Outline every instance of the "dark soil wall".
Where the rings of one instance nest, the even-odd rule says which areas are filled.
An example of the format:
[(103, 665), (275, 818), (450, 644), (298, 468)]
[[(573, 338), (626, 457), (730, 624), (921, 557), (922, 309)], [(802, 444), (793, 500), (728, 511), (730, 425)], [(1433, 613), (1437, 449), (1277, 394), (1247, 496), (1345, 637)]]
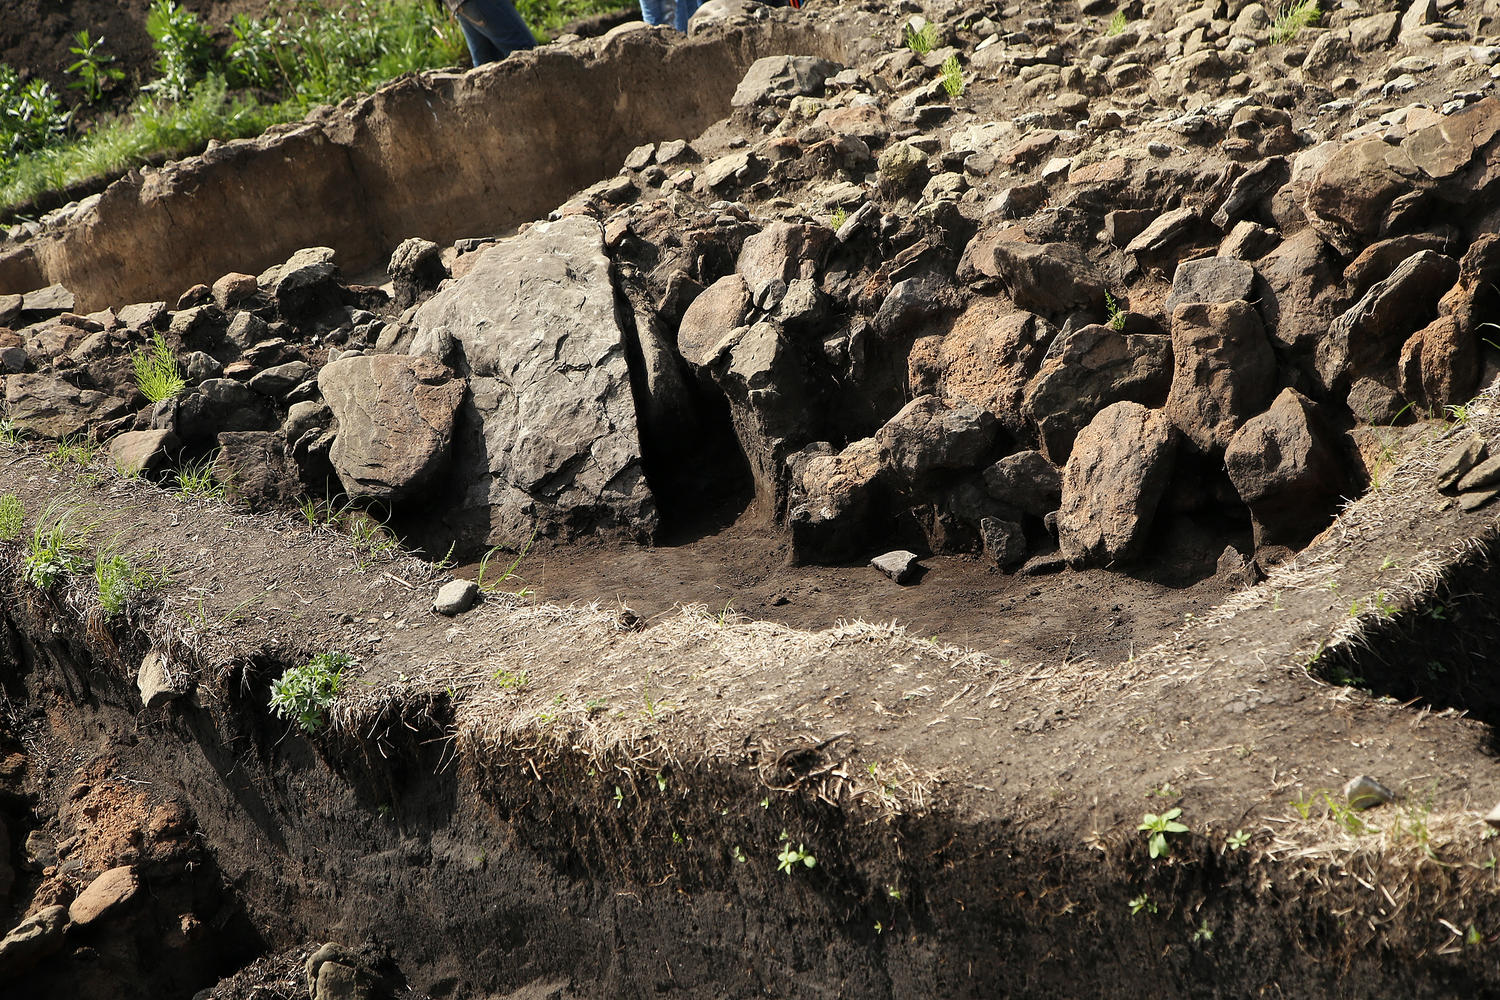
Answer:
[[(1441, 997), (1484, 992), (1484, 953), (1431, 954), (1446, 934), (1421, 914), (1375, 938), (1356, 919), (1370, 903), (1361, 890), (1321, 889), (1306, 869), (1295, 888), (1273, 864), (1183, 841), (1173, 862), (1148, 863), (1141, 840), (1094, 846), (1034, 839), (1005, 818), (964, 822), (944, 814), (886, 822), (857, 817), (795, 793), (771, 792), (747, 769), (662, 770), (624, 763), (606, 775), (570, 758), (551, 759), (514, 747), (474, 759), (448, 739), (442, 701), (391, 718), (359, 740), (290, 732), (263, 710), (267, 684), (284, 666), (269, 659), (227, 669), (223, 686), (161, 711), (143, 712), (125, 670), (136, 649), (108, 658), (65, 621), (59, 642), (39, 643), (53, 623), (47, 608), (6, 601), (13, 641), (0, 671), (7, 695), (47, 735), (69, 737), (75, 757), (107, 749), (133, 777), (175, 790), (187, 802), (225, 881), (243, 906), (257, 938), (272, 951), (315, 940), (376, 941), (390, 949), (413, 986), (439, 998), (503, 992), (540, 980), (568, 980), (585, 997), (783, 997)], [(9, 996), (54, 995), (88, 966), (65, 952), (11, 987)], [(783, 833), (816, 853), (817, 867), (775, 871)], [(1437, 900), (1457, 875), (1437, 870), (1425, 875)], [(1128, 901), (1144, 892), (1159, 910), (1132, 915)], [(1500, 913), (1474, 913), (1479, 926), (1493, 926)], [(1214, 936), (1194, 943), (1193, 932), (1205, 924)], [(181, 985), (154, 995), (187, 997)]]

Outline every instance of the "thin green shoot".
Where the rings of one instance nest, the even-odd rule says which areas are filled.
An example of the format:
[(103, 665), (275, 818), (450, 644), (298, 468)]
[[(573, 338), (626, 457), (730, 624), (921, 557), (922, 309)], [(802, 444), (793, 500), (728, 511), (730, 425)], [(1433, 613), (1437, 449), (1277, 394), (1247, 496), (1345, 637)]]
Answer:
[(19, 538), (24, 526), (24, 506), (19, 497), (14, 493), (7, 493), (0, 497), (0, 540), (7, 541), (13, 541)]
[(937, 39), (935, 25), (926, 22), (920, 29), (915, 29), (910, 23), (906, 27), (904, 33), (904, 43), (913, 52), (919, 56), (926, 56), (935, 46)]
[[(529, 538), (503, 572), (496, 577), (489, 578), (490, 561), (501, 550), (501, 546), (494, 546), (487, 551), (482, 558), (476, 576), (476, 584), (482, 593), (499, 593), (502, 585), (513, 580), (519, 582), (524, 581), (516, 572), (529, 551), (537, 536), (539, 528), (534, 528)], [(514, 597), (531, 597), (532, 591), (524, 586), (514, 592)]]
[(1317, 0), (1289, 0), (1279, 7), (1271, 25), (1269, 40), (1274, 44), (1285, 44), (1295, 39), (1302, 29), (1316, 25), (1321, 17), (1322, 13)]
[(161, 332), (156, 332), (149, 346), (133, 353), (131, 357), (136, 383), (142, 394), (151, 404), (178, 397), (187, 386), (180, 372), (177, 358)]
[(943, 89), (949, 98), (960, 98), (966, 89), (958, 56), (954, 54), (947, 57), (941, 65), (941, 78)]
[(1128, 23), (1126, 13), (1122, 10), (1117, 10), (1111, 18), (1106, 27), (1105, 32), (1106, 37), (1116, 37), (1123, 33)]

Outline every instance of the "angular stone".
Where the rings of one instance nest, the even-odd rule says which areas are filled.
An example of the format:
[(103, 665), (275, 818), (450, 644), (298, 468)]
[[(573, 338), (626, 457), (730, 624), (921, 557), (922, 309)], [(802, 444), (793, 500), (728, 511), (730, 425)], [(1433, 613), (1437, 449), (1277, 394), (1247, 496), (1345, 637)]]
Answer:
[(956, 320), (947, 336), (923, 338), (915, 343), (908, 358), (909, 383), (913, 394), (935, 393), (949, 400), (964, 400), (993, 414), (1010, 437), (1023, 440), (1031, 437), (1032, 427), (1022, 408), (1028, 385), (1042, 364), (1042, 360), (1057, 331), (1036, 314), (1012, 308), (1002, 300), (988, 297), (974, 300)]
[(1079, 435), (1063, 473), (1061, 503), (1056, 519), (1060, 550), (1072, 566), (1106, 565), (1127, 562), (1142, 553), (1157, 507), (1174, 469), (1176, 432), (1164, 413), (1127, 401), (1105, 407)]
[(227, 312), (254, 296), (260, 290), (255, 276), (236, 272), (230, 272), (220, 277), (212, 286), (212, 299), (221, 310)]
[(1198, 225), (1199, 217), (1193, 209), (1185, 207), (1161, 213), (1125, 246), (1125, 252), (1135, 254), (1152, 254), (1168, 249), (1179, 241)]
[(1103, 316), (1106, 286), (1102, 277), (1079, 248), (1065, 243), (1038, 245), (1000, 238), (993, 233), (981, 233), (970, 242), (959, 265), (959, 278), (970, 281), (975, 273), (997, 279), (1018, 307), (1058, 318), (1081, 311)]
[(295, 360), (268, 368), (254, 375), (247, 383), (251, 390), (273, 398), (279, 398), (309, 378), (312, 373), (311, 366), (303, 361)]
[(1325, 336), (1333, 319), (1342, 312), (1347, 303), (1339, 294), (1339, 274), (1336, 258), (1314, 230), (1306, 228), (1287, 239), (1260, 259), (1255, 266), (1270, 293), (1260, 296), (1259, 307), (1269, 335), (1278, 344), (1297, 355), (1307, 357)]
[(39, 437), (61, 439), (85, 433), (93, 426), (123, 415), (129, 407), (124, 399), (91, 389), (81, 389), (53, 375), (21, 373), (8, 376), (5, 380), (5, 395), (9, 418), (16, 428)]
[(1377, 374), (1391, 367), (1410, 333), (1435, 317), (1438, 300), (1458, 276), (1458, 263), (1451, 258), (1429, 251), (1422, 251), (1405, 260), (1389, 277), (1373, 285), (1356, 304), (1336, 318), (1317, 345), (1315, 361), (1319, 378), (1327, 389), (1337, 391), (1356, 376)]
[(243, 502), (253, 510), (293, 503), (302, 491), (287, 461), (285, 440), (277, 430), (254, 430), (250, 431), (227, 431), (217, 434), (218, 450), (212, 466), (214, 481), (224, 487), (226, 494)]
[(995, 500), (1028, 514), (1040, 517), (1058, 509), (1061, 499), (1061, 473), (1038, 451), (1024, 451), (1006, 457), (983, 471), (983, 481), (987, 492)]
[(410, 499), (428, 485), (449, 460), (452, 448), (455, 416), (465, 395), (465, 385), (445, 366), (427, 357), (375, 355), (339, 359), (324, 367), (318, 377), (318, 385), (339, 427), (329, 456), (344, 488), (350, 495), (388, 500)]
[(1398, 147), (1391, 147), (1379, 135), (1355, 140), (1337, 148), (1313, 175), (1304, 192), (1301, 208), (1323, 235), (1346, 248), (1352, 248), (1356, 239), (1366, 240), (1379, 235), (1382, 221), (1395, 199), (1418, 188), (1420, 174), (1408, 155)]
[(1003, 568), (1010, 567), (1025, 560), (1027, 552), (1026, 540), (1022, 524), (1014, 521), (993, 517), (983, 517), (979, 523), (979, 530), (985, 553), (998, 565)]
[(1230, 301), (1190, 302), (1177, 306), (1172, 319), (1174, 373), (1165, 409), (1175, 426), (1203, 452), (1215, 452), (1225, 447), (1241, 425), (1267, 405), (1275, 389), (1277, 374), (1276, 360), (1255, 308), (1241, 298)]
[(77, 305), (73, 293), (61, 284), (54, 284), (41, 289), (24, 293), (21, 312), (25, 316), (36, 318), (51, 316), (73, 311)]
[(868, 564), (899, 584), (904, 585), (914, 580), (920, 574), (921, 568), (918, 555), (908, 550), (894, 550), (872, 558)]
[(1251, 512), (1256, 546), (1284, 544), (1298, 549), (1330, 521), (1335, 512), (1347, 478), (1330, 435), (1312, 402), (1293, 389), (1284, 389), (1266, 412), (1251, 419), (1231, 439), (1224, 455), (1229, 478)]
[(1222, 257), (1208, 257), (1180, 262), (1175, 272), (1171, 292), (1164, 306), (1165, 315), (1172, 317), (1178, 305), (1188, 302), (1219, 303), (1251, 299), (1256, 275), (1253, 267), (1243, 261)]
[(695, 298), (683, 315), (677, 334), (677, 348), (683, 359), (695, 368), (703, 368), (713, 363), (717, 356), (731, 346), (730, 335), (743, 324), (752, 307), (750, 290), (744, 278), (736, 272), (722, 277)]
[(1451, 446), (1438, 461), (1436, 472), (1436, 483), (1439, 490), (1450, 491), (1456, 489), (1465, 475), (1487, 457), (1488, 451), (1487, 443), (1483, 436), (1471, 431)]
[(1368, 775), (1360, 775), (1349, 780), (1343, 787), (1345, 799), (1352, 808), (1358, 810), (1365, 810), (1394, 801), (1396, 795), (1378, 780)]
[(214, 440), (221, 432), (271, 430), (279, 425), (268, 399), (229, 377), (205, 380), (195, 390), (181, 399), (176, 423), (178, 435), (191, 445), (206, 444)]
[(449, 274), (442, 261), (441, 248), (433, 241), (412, 237), (399, 244), (388, 262), (387, 271), (392, 280), (393, 298), (392, 303), (395, 308), (404, 310), (431, 295)]
[(746, 72), (731, 98), (731, 107), (738, 108), (772, 103), (798, 96), (817, 96), (822, 94), (826, 79), (836, 74), (841, 68), (836, 64), (814, 56), (766, 56), (755, 61)]
[(456, 353), (460, 373), (468, 376), (470, 393), (461, 406), (459, 424), (472, 432), (454, 439), (460, 514), (471, 526), (464, 540), (472, 544), (508, 544), (530, 535), (538, 521), (556, 526), (562, 534), (595, 532), (648, 538), (656, 531), (656, 507), (643, 472), (633, 393), (601, 226), (587, 217), (569, 216), (497, 242), (479, 253), (468, 273), (447, 285), (416, 310), (412, 355), (442, 357)]
[(1470, 492), (1493, 487), (1500, 482), (1500, 456), (1495, 456), (1481, 461), (1462, 476), (1457, 483), (1457, 489), (1461, 492)]
[(59, 904), (42, 908), (21, 922), (0, 941), (0, 976), (17, 977), (32, 967), (41, 959), (59, 950), (63, 946), (68, 919), (68, 908)]
[(150, 429), (122, 433), (109, 441), (108, 450), (112, 463), (123, 475), (134, 476), (146, 472), (160, 471), (170, 466), (181, 446), (175, 434), (169, 429)]
[(1473, 395), (1479, 381), (1481, 364), (1479, 338), (1452, 316), (1440, 316), (1412, 336), (1402, 347), (1397, 368), (1400, 392), (1408, 399), (1433, 411), (1440, 411), (1444, 406), (1460, 403)]
[(907, 484), (917, 485), (934, 473), (974, 468), (995, 440), (996, 422), (992, 415), (962, 401), (950, 404), (934, 396), (923, 396), (912, 400), (875, 433), (875, 439), (880, 449), (881, 465)]
[(1044, 455), (1059, 465), (1067, 460), (1075, 437), (1105, 406), (1127, 400), (1150, 406), (1161, 406), (1167, 398), (1173, 375), (1172, 342), (1170, 336), (1126, 334), (1101, 325), (1091, 325), (1055, 339), (1027, 393), (1022, 407), (1035, 423)]

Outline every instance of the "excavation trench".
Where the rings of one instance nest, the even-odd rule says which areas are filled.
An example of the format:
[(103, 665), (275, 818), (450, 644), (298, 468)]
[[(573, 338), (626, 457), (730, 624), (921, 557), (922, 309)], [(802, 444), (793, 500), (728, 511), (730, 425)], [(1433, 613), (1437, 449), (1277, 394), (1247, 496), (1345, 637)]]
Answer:
[(460, 238), (490, 236), (545, 215), (579, 190), (615, 172), (628, 151), (642, 143), (694, 136), (728, 113), (733, 92), (750, 63), (767, 54), (806, 54), (841, 60), (844, 41), (804, 20), (716, 30), (670, 45), (665, 31), (631, 30), (564, 47), (546, 46), (464, 74), (433, 73), (401, 79), (367, 98), (355, 99), (254, 139), (228, 142), (201, 155), (142, 175), (132, 173), (82, 205), (70, 219), (0, 258), (0, 294), (27, 291), (58, 282), (72, 291), (82, 312), (138, 301), (172, 300), (193, 283), (210, 283), (229, 271), (258, 272), (309, 246), (332, 246), (347, 274), (383, 267), (393, 247), (414, 235), (447, 245)]
[[(1299, 996), (1447, 996), (1473, 985), (1452, 961), (1432, 954), (1385, 965), (1386, 952), (1325, 929), (1329, 914), (1354, 901), (1359, 890), (1293, 891), (1249, 860), (1183, 841), (1179, 866), (1148, 866), (1139, 840), (1123, 836), (1089, 849), (1020, 830), (1009, 821), (953, 811), (888, 819), (828, 805), (801, 783), (805, 762), (783, 754), (752, 769), (658, 764), (622, 756), (607, 771), (580, 753), (553, 753), (524, 739), (477, 748), (453, 732), (454, 707), (440, 691), (393, 707), (359, 735), (304, 737), (263, 712), (268, 680), (290, 664), (269, 651), (247, 657), (201, 685), (192, 703), (143, 712), (125, 672), (130, 645), (108, 654), (51, 606), (14, 601), (6, 603), (5, 693), (21, 721), (20, 736), (38, 770), (107, 756), (111, 780), (146, 789), (152, 801), (174, 802), (211, 849), (227, 895), (203, 921), (210, 929), (173, 950), (148, 943), (176, 919), (186, 872), (164, 869), (143, 874), (147, 890), (103, 929), (0, 989), (1, 995), (184, 999), (260, 951), (272, 953), (312, 940), (371, 941), (391, 956), (409, 985), (433, 997), (499, 996), (568, 984), (571, 997), (994, 997), (1202, 995), (1248, 996), (1277, 969), (1300, 967)], [(817, 865), (780, 873), (773, 857), (788, 836), (816, 846)], [(1214, 927), (1217, 948), (1184, 947), (1179, 942), (1197, 923)], [(1129, 900), (1144, 895), (1160, 902), (1160, 912), (1134, 916)]]

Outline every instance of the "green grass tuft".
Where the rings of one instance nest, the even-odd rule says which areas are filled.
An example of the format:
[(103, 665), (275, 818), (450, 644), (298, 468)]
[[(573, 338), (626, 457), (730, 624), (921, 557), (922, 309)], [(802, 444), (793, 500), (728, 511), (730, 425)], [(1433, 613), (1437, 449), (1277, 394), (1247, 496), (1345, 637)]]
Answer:
[(155, 403), (178, 397), (187, 386), (181, 374), (176, 355), (168, 345), (163, 334), (157, 331), (150, 346), (132, 354), (132, 362), (137, 386), (149, 402)]
[(1310, 27), (1318, 23), (1322, 13), (1317, 0), (1289, 0), (1278, 8), (1270, 29), (1270, 41), (1274, 44), (1283, 44), (1294, 40), (1303, 28)]

